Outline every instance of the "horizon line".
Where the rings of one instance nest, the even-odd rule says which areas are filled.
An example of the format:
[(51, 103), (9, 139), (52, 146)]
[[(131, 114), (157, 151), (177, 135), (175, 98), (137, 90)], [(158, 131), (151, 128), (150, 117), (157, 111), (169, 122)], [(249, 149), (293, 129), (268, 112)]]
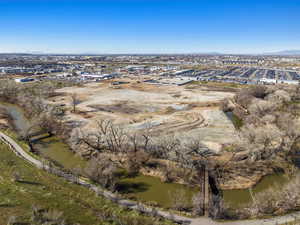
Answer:
[[(127, 53), (90, 53), (88, 52), (84, 53), (53, 52), (37, 52), (39, 51), (33, 52), (0, 52), (0, 55), (10, 54), (11, 55), (63, 55), (73, 55), (92, 56), (113, 55), (254, 55), (261, 56), (272, 55), (276, 55), (295, 56), (300, 55), (300, 50), (284, 50), (280, 51), (273, 52), (259, 53), (232, 53), (212, 52), (190, 52), (182, 53), (184, 52), (178, 53)], [(293, 52), (297, 52), (293, 54)]]

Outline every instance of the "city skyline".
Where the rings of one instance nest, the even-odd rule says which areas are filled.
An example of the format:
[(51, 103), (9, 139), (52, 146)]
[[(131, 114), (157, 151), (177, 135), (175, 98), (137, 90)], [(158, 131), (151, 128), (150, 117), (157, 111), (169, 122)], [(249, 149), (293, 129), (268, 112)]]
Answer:
[(86, 1), (78, 0), (73, 1), (65, 0), (60, 1), (54, 0), (31, 0), (27, 1), (17, 0), (9, 1), (5, 0), (0, 2), (0, 24), (2, 32), (0, 38), (0, 52), (5, 53), (17, 52), (26, 53), (110, 54), (174, 54), (197, 53), (210, 53), (215, 52), (225, 54), (259, 54), (276, 52), (286, 50), (296, 50), (300, 49), (299, 13), (300, 6), (299, 1), (239, 1), (235, 0), (230, 2), (222, 0), (216, 1), (202, 1), (130, 0), (96, 1), (90, 0)]

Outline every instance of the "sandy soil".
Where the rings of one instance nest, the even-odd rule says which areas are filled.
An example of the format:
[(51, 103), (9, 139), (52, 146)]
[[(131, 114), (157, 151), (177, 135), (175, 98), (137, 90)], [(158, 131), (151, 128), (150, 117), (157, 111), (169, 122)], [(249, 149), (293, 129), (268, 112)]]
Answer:
[(100, 83), (93, 83), (87, 84), (83, 87), (69, 87), (58, 90), (61, 95), (50, 100), (60, 104), (65, 104), (71, 108), (71, 100), (70, 95), (76, 93), (81, 102), (77, 107), (78, 114), (68, 112), (68, 120), (79, 121), (83, 125), (84, 129), (94, 129), (95, 120), (106, 119), (110, 119), (117, 123), (125, 126), (136, 131), (151, 127), (153, 133), (159, 135), (173, 133), (181, 133), (200, 136), (209, 145), (219, 149), (219, 144), (232, 142), (235, 135), (234, 127), (231, 122), (222, 111), (215, 106), (223, 99), (235, 95), (229, 92), (204, 91), (199, 88), (190, 89), (183, 86), (167, 85), (156, 85), (140, 83), (135, 80), (125, 80), (130, 82), (129, 84), (115, 85), (111, 85), (111, 81)]

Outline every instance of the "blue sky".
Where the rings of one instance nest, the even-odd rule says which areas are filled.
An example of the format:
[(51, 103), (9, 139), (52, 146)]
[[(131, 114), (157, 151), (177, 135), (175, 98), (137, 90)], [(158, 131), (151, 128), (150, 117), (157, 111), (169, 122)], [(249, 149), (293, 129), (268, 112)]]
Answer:
[(61, 0), (0, 0), (0, 52), (35, 52), (60, 53), (190, 53), (213, 52), (236, 53), (257, 53), (296, 49), (300, 49), (300, 0), (180, 0)]

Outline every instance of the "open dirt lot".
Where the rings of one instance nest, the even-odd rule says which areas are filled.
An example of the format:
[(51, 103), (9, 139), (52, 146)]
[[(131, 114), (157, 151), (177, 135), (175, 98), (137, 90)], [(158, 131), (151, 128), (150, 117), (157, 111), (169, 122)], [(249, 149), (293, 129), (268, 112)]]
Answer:
[(98, 83), (91, 83), (87, 84), (83, 87), (70, 87), (57, 90), (61, 95), (50, 100), (60, 104), (65, 104), (71, 108), (71, 95), (75, 92), (80, 102), (77, 106), (77, 113), (72, 113), (68, 110), (68, 120), (80, 121), (84, 129), (93, 129), (96, 120), (105, 119), (113, 120), (117, 124), (123, 125), (127, 128), (137, 131), (150, 128), (154, 135), (173, 134), (198, 135), (209, 145), (218, 144), (231, 142), (235, 135), (235, 131), (231, 122), (222, 111), (219, 110), (218, 103), (223, 99), (227, 97), (232, 97), (234, 93), (203, 90), (196, 88), (190, 89), (185, 86), (165, 85), (156, 85), (143, 83), (136, 80), (125, 80), (130, 83), (118, 85), (112, 85), (110, 81)]

